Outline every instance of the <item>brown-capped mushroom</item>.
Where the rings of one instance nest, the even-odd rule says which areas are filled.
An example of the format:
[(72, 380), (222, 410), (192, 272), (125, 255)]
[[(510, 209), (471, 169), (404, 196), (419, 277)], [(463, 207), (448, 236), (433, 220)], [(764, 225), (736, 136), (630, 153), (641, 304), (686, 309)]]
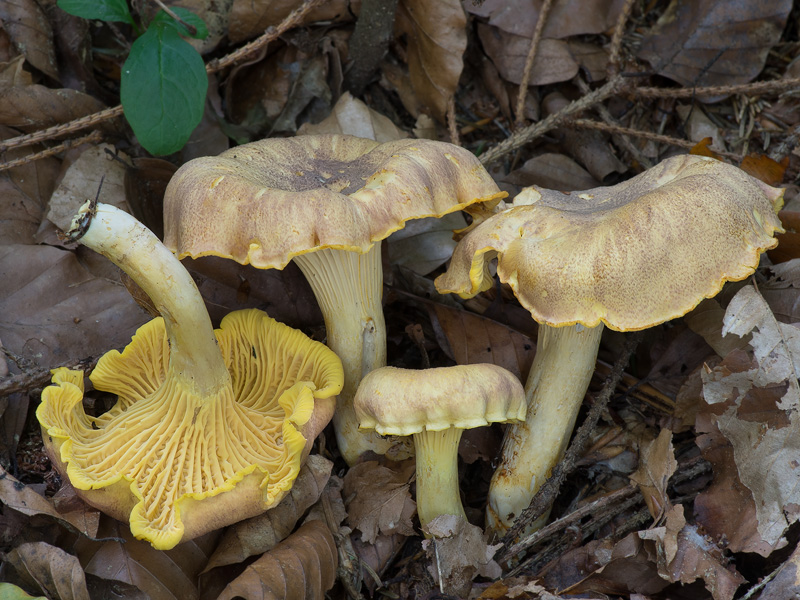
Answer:
[[(684, 315), (703, 299), (716, 295), (726, 281), (741, 280), (754, 272), (762, 252), (778, 244), (773, 234), (783, 231), (776, 213), (782, 204), (782, 190), (768, 186), (735, 167), (709, 158), (685, 155), (670, 158), (638, 176), (615, 186), (565, 193), (533, 187), (525, 189), (515, 199), (512, 207), (479, 224), (459, 242), (447, 272), (435, 280), (438, 290), (471, 296), (493, 285), (488, 265), (496, 255), (498, 277), (510, 286), (520, 302), (541, 325), (535, 360), (526, 384), (528, 410), (526, 422), (508, 428), (501, 463), (492, 480), (486, 522), (502, 534), (530, 502), (564, 452), (595, 363), (603, 325), (619, 331), (641, 330)], [(545, 515), (531, 529), (540, 527)]]
[(413, 436), (416, 456), (417, 511), (423, 527), (439, 515), (450, 514), (466, 518), (460, 499), (458, 477), (458, 446), (463, 430), (487, 425), (494, 422), (506, 422), (524, 419), (526, 409), (524, 389), (518, 379), (507, 370), (493, 364), (472, 364), (417, 370), (383, 367), (369, 373), (361, 382), (354, 400), (355, 412), (362, 428), (373, 429), (382, 435)]
[(392, 441), (359, 432), (351, 401), (363, 375), (386, 364), (386, 338), (382, 306), (382, 274), (380, 241), (402, 227), (407, 220), (448, 214), (481, 202), (496, 201), (504, 196), (471, 152), (452, 145), (428, 140), (400, 140), (380, 144), (371, 140), (341, 135), (314, 135), (283, 139), (268, 139), (233, 148), (218, 156), (194, 159), (181, 167), (170, 182), (165, 197), (165, 244), (181, 257), (221, 256), (260, 268), (283, 268), (294, 258), (311, 285), (324, 315), (329, 345), (342, 359), (345, 373), (345, 388), (339, 396), (334, 422), (339, 449), (350, 465), (367, 449), (383, 455), (390, 449)]

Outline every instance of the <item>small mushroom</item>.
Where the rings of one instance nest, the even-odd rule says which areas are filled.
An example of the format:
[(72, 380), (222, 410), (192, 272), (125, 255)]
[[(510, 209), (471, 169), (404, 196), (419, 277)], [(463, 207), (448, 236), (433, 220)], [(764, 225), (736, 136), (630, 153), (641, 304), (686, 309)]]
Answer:
[(88, 503), (122, 521), (129, 521), (133, 535), (164, 551), (180, 542), (260, 513), (279, 502), (291, 488), (313, 440), (330, 419), (344, 379), (340, 361), (329, 348), (253, 309), (231, 313), (224, 318), (218, 331), (213, 329), (202, 298), (188, 272), (151, 232), (127, 213), (108, 205), (87, 203), (76, 217), (67, 235), (110, 258), (142, 287), (162, 315), (142, 326), (122, 353), (112, 350), (102, 357), (90, 378), (95, 388), (115, 394), (118, 402), (108, 411), (94, 418), (83, 412), (83, 372), (63, 368), (53, 371), (53, 385), (46, 388), (36, 414), (42, 427), (45, 446), (53, 462)]
[[(436, 279), (437, 289), (470, 297), (493, 285), (487, 265), (496, 255), (499, 280), (509, 284), (520, 302), (540, 324), (535, 360), (525, 387), (529, 406), (526, 421), (507, 429), (502, 458), (491, 484), (486, 523), (501, 534), (529, 504), (565, 450), (594, 367), (603, 325), (619, 331), (641, 330), (684, 315), (705, 298), (717, 295), (725, 281), (743, 280), (755, 270), (762, 252), (778, 244), (773, 235), (783, 230), (775, 212), (782, 206), (782, 191), (764, 184), (737, 168), (709, 158), (685, 155), (668, 159), (644, 173), (616, 186), (566, 193), (532, 187), (521, 191), (511, 207), (478, 225), (459, 242), (447, 272)], [(540, 527), (546, 515), (530, 529)]]
[(386, 454), (393, 444), (373, 434), (369, 436), (359, 432), (351, 401), (363, 375), (386, 364), (386, 332), (382, 308), (382, 271), (380, 241), (404, 226), (406, 220), (445, 215), (481, 202), (495, 202), (505, 196), (470, 151), (449, 144), (425, 140), (401, 140), (380, 144), (371, 140), (341, 135), (314, 135), (283, 139), (268, 139), (236, 147), (217, 156), (194, 159), (182, 166), (170, 181), (164, 201), (166, 245), (181, 257), (220, 256), (259, 268), (283, 268), (294, 258), (311, 285), (324, 316), (328, 345), (342, 358), (346, 379), (333, 420), (339, 448), (347, 463), (352, 465), (365, 450)]
[(524, 419), (526, 408), (522, 384), (513, 374), (498, 366), (490, 364), (474, 364), (418, 370), (385, 367), (374, 370), (362, 380), (354, 399), (355, 412), (362, 428), (373, 429), (382, 435), (413, 436), (416, 458), (417, 511), (423, 528), (436, 517), (445, 514), (457, 515), (466, 518), (460, 499), (458, 480), (458, 446), (463, 430), (490, 424)]

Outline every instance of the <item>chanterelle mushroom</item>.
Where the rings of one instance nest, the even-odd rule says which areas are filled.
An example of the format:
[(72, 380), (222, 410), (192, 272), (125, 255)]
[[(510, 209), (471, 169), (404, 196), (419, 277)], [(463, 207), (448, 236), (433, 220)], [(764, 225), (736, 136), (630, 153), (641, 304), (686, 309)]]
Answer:
[(450, 514), (466, 518), (460, 499), (458, 480), (458, 446), (463, 430), (498, 422), (514, 421), (524, 419), (526, 407), (523, 387), (517, 378), (507, 370), (493, 364), (474, 364), (418, 370), (384, 367), (373, 371), (362, 380), (354, 400), (355, 411), (362, 428), (375, 430), (382, 435), (413, 435), (416, 457), (417, 512), (423, 527), (439, 515)]
[(343, 359), (346, 385), (338, 399), (334, 422), (339, 450), (350, 465), (367, 449), (383, 455), (390, 449), (391, 441), (359, 432), (351, 401), (363, 375), (386, 364), (385, 326), (382, 309), (382, 277), (380, 241), (402, 227), (407, 220), (448, 214), (479, 202), (496, 201), (504, 196), (472, 153), (447, 143), (406, 139), (380, 144), (371, 140), (341, 135), (314, 135), (283, 139), (268, 139), (236, 147), (217, 156), (194, 159), (181, 167), (169, 183), (164, 201), (165, 223), (165, 244), (181, 258), (216, 255), (261, 268), (284, 268), (293, 258), (304, 273), (319, 302), (325, 320), (329, 346)]
[(486, 522), (499, 533), (504, 532), (529, 503), (563, 453), (593, 371), (603, 324), (618, 331), (641, 330), (683, 315), (704, 299), (716, 295), (725, 281), (742, 279), (754, 272), (761, 252), (777, 245), (774, 233), (783, 231), (775, 212), (782, 206), (782, 191), (756, 180), (737, 168), (709, 158), (685, 155), (668, 159), (642, 174), (616, 186), (569, 193), (528, 187), (514, 201), (514, 206), (480, 224), (459, 242), (447, 272), (435, 280), (438, 290), (471, 296), (493, 285), (487, 264), (496, 256), (499, 280), (508, 283), (521, 303), (540, 324), (536, 357), (526, 384), (528, 410), (526, 422), (509, 428), (504, 441), (502, 462), (492, 480)]
[(277, 503), (290, 490), (312, 441), (330, 419), (344, 379), (340, 361), (329, 348), (253, 309), (226, 315), (219, 330), (214, 331), (200, 295), (190, 275), (153, 234), (131, 216), (111, 206), (86, 204), (73, 222), (69, 235), (114, 261), (146, 291), (162, 316), (142, 326), (122, 353), (113, 350), (102, 357), (90, 378), (96, 388), (119, 395), (116, 403), (108, 412), (92, 418), (83, 409), (83, 373), (62, 368), (54, 371), (53, 385), (44, 390), (37, 415), (50, 458), (86, 501), (131, 526), (132, 534), (159, 549), (170, 549), (179, 542), (260, 513)]

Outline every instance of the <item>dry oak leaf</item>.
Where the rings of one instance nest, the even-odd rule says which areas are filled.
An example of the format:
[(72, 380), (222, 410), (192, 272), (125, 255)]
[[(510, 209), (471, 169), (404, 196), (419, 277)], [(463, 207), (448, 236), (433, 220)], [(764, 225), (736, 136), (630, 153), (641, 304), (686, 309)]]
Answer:
[(663, 428), (657, 438), (653, 440), (643, 447), (640, 452), (639, 467), (629, 478), (638, 484), (650, 512), (657, 523), (671, 506), (667, 493), (667, 486), (669, 479), (677, 468), (677, 464), (672, 443), (672, 431)]
[(36, 0), (16, 0), (12, 2), (0, 2), (0, 24), (16, 48), (31, 65), (54, 80), (59, 81), (52, 28), (43, 9)]
[(222, 593), (218, 596), (218, 600), (226, 600), (239, 597), (249, 600), (294, 600), (304, 598), (308, 600), (324, 600), (326, 591), (332, 587), (335, 581), (338, 563), (337, 550), (333, 537), (327, 526), (320, 521), (309, 521), (272, 550), (247, 567), (243, 573), (226, 586)]
[(410, 79), (416, 95), (438, 120), (444, 121), (448, 100), (454, 95), (463, 67), (463, 55), (467, 47), (466, 16), (460, 2), (456, 0), (442, 0), (435, 2), (424, 0), (401, 0), (398, 5), (395, 24), (396, 35), (406, 34), (408, 42), (408, 63)]
[[(797, 467), (797, 458), (800, 454), (800, 385), (797, 380), (800, 369), (800, 328), (777, 321), (763, 297), (751, 285), (742, 288), (730, 302), (723, 323), (723, 334), (734, 333), (740, 337), (752, 333), (751, 344), (757, 366), (749, 370), (733, 372), (718, 367), (704, 377), (703, 396), (710, 405), (733, 399), (733, 405), (715, 419), (723, 435), (731, 442), (740, 479), (752, 492), (756, 507), (759, 534), (769, 544), (777, 544), (790, 524), (798, 519), (800, 507), (800, 471)], [(748, 394), (776, 388), (776, 400), (771, 411), (753, 416), (743, 412)]]
[(639, 538), (650, 541), (654, 546), (659, 575), (666, 580), (672, 582), (690, 583), (698, 579), (703, 579), (706, 589), (711, 593), (714, 600), (731, 600), (739, 586), (746, 581), (736, 570), (725, 565), (726, 561), (720, 549), (694, 526), (686, 523), (682, 505), (675, 505), (666, 515), (665, 525), (639, 532)]
[(672, 2), (648, 35), (642, 41), (638, 55), (649, 62), (658, 73), (686, 86), (732, 85), (748, 82), (758, 75), (764, 66), (768, 53), (779, 40), (792, 6), (792, 0), (764, 0), (757, 2), (746, 0), (729, 0), (725, 2), (714, 0), (677, 0)]
[(360, 530), (362, 539), (367, 544), (374, 543), (380, 533), (388, 535), (395, 533), (409, 536), (415, 534), (412, 519), (416, 511), (416, 504), (412, 499), (409, 489), (415, 470), (413, 461), (405, 461), (393, 464), (397, 470), (380, 465), (377, 461), (367, 461), (355, 465), (349, 469), (344, 478), (343, 495), (347, 502), (348, 522), (352, 528)]
[(62, 600), (90, 600), (84, 573), (77, 557), (72, 555), (57, 547), (43, 542), (23, 543), (6, 554), (4, 558), (15, 570), (21, 579), (30, 587), (40, 589), (47, 597)]
[(239, 522), (227, 528), (203, 572), (209, 571), (215, 567), (242, 562), (249, 557), (269, 551), (289, 535), (305, 511), (318, 500), (331, 474), (333, 463), (319, 455), (310, 455), (301, 469), (288, 495), (275, 507), (260, 515)]

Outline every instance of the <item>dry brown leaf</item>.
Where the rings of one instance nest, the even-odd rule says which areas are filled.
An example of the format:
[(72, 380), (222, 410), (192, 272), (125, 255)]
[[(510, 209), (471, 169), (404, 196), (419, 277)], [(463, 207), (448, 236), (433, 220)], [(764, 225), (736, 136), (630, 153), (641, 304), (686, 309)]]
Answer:
[[(69, 511), (61, 512), (57, 510), (51, 502), (14, 478), (0, 466), (0, 501), (2, 505), (28, 516), (45, 515), (56, 520), (65, 526), (90, 537), (94, 537), (97, 532), (97, 525), (96, 518), (83, 511)], [(96, 512), (89, 508), (89, 512)]]
[(371, 139), (382, 143), (408, 137), (406, 133), (398, 128), (389, 118), (368, 107), (364, 102), (352, 96), (349, 92), (345, 92), (335, 104), (330, 115), (318, 124), (305, 123), (298, 130), (298, 135), (325, 134), (342, 134)]
[(20, 545), (5, 554), (5, 558), (25, 583), (39, 589), (49, 598), (56, 600), (90, 600), (83, 571), (77, 557), (72, 555), (57, 547), (43, 542), (32, 542)]
[(308, 600), (324, 600), (326, 591), (332, 587), (335, 581), (338, 562), (336, 545), (328, 527), (319, 521), (312, 521), (307, 523), (272, 550), (247, 567), (243, 573), (229, 584), (218, 597), (218, 600), (226, 600), (239, 597), (249, 600), (292, 600), (304, 598)]
[[(552, 4), (543, 31), (543, 37), (560, 39), (575, 35), (602, 33), (613, 27), (623, 6), (623, 0), (556, 0)], [(465, 9), (473, 15), (490, 18), (488, 23), (507, 32), (528, 38), (532, 37), (544, 0), (484, 0), (480, 2), (464, 2)]]
[(780, 38), (792, 5), (792, 0), (766, 0), (756, 3), (742, 0), (719, 2), (715, 0), (675, 0), (642, 42), (638, 55), (649, 62), (657, 72), (686, 86), (732, 85), (748, 82), (760, 73), (764, 66), (768, 53)]
[(436, 118), (443, 122), (449, 100), (455, 93), (463, 67), (463, 55), (467, 46), (466, 16), (460, 2), (456, 0), (442, 0), (435, 2), (423, 0), (400, 0), (396, 14), (395, 31), (407, 36), (407, 46), (409, 75), (416, 95)]
[(35, 0), (16, 0), (12, 2), (0, 2), (0, 23), (19, 52), (23, 54), (28, 62), (37, 69), (58, 82), (59, 77), (53, 40), (53, 33), (45, 12)]
[(426, 275), (439, 267), (449, 260), (456, 245), (453, 236), (453, 231), (465, 228), (467, 224), (461, 212), (454, 212), (440, 218), (432, 217), (408, 221), (403, 228), (390, 236), (387, 240), (387, 252), (390, 262), (407, 268), (421, 275)]
[(492, 557), (501, 545), (489, 545), (481, 528), (470, 524), (463, 517), (454, 515), (440, 515), (428, 523), (426, 529), (432, 538), (424, 541), (423, 546), (431, 563), (430, 572), (439, 583), (442, 593), (467, 597), (472, 586), (472, 580), (479, 575), (493, 579), (502, 575), (502, 570)]
[[(716, 422), (716, 418), (734, 405), (733, 397), (724, 402), (710, 405), (700, 400), (695, 425), (698, 434), (696, 442), (703, 456), (713, 467), (713, 482), (695, 498), (694, 505), (695, 520), (711, 537), (719, 542), (724, 541), (731, 552), (755, 552), (765, 557), (786, 544), (785, 539), (769, 545), (759, 534), (755, 503), (751, 491), (740, 481), (731, 444), (721, 433)], [(714, 370), (730, 373), (746, 371), (754, 367), (754, 361), (744, 350), (737, 350), (730, 353)], [(753, 408), (747, 411), (755, 416), (760, 410), (758, 398), (751, 394), (745, 402)]]
[(739, 167), (752, 176), (772, 186), (779, 186), (783, 181), (786, 170), (789, 164), (789, 157), (787, 156), (779, 163), (767, 156), (759, 154), (750, 154), (743, 159)]
[(788, 598), (800, 598), (800, 545), (792, 553), (788, 559), (784, 561), (778, 570), (774, 578), (765, 585), (758, 596), (759, 600), (784, 600)]
[(28, 132), (73, 120), (99, 111), (105, 108), (102, 102), (85, 93), (70, 89), (53, 89), (37, 84), (0, 89), (0, 124)]
[[(524, 67), (530, 46), (530, 38), (518, 36), (483, 24), (478, 24), (478, 34), (484, 49), (495, 65), (503, 78), (518, 85), (521, 83)], [(572, 54), (569, 45), (566, 41), (551, 39), (542, 39), (539, 44), (535, 62), (528, 80), (528, 85), (545, 85), (569, 80), (577, 74), (579, 66)]]
[[(759, 533), (768, 544), (778, 544), (789, 524), (797, 520), (800, 507), (800, 475), (796, 466), (800, 448), (800, 385), (797, 380), (800, 369), (800, 330), (793, 326), (777, 322), (766, 302), (752, 286), (744, 286), (729, 304), (724, 321), (723, 334), (733, 333), (740, 336), (752, 333), (751, 343), (758, 366), (745, 371), (731, 372), (718, 367), (704, 378), (703, 396), (709, 404), (721, 403), (732, 397), (735, 403), (715, 419), (719, 429), (732, 444), (740, 479), (751, 491), (755, 500)], [(746, 413), (748, 395), (765, 393), (774, 398), (768, 411), (753, 415)]]
[(414, 535), (412, 519), (416, 511), (416, 504), (412, 499), (409, 489), (415, 470), (413, 461), (404, 461), (400, 463), (392, 463), (392, 468), (380, 465), (377, 461), (367, 461), (355, 465), (349, 469), (344, 478), (343, 496), (346, 500), (348, 515), (348, 522), (352, 528), (360, 530), (362, 540), (369, 544), (374, 543), (380, 533), (388, 535), (396, 533), (404, 535)]
[(197, 579), (218, 536), (217, 532), (182, 543), (168, 551), (155, 550), (149, 543), (134, 538), (126, 524), (122, 524), (104, 515), (101, 520), (100, 535), (110, 541), (96, 542), (81, 539), (76, 546), (76, 551), (85, 572), (103, 579), (132, 585), (145, 593), (150, 600), (196, 600), (199, 596)]
[(638, 485), (650, 512), (656, 522), (660, 521), (664, 514), (671, 506), (667, 493), (667, 486), (669, 479), (677, 468), (677, 462), (674, 455), (674, 449), (672, 445), (672, 430), (662, 429), (657, 438), (643, 447), (640, 452), (639, 468), (629, 478)]
[(699, 579), (703, 580), (706, 588), (715, 600), (731, 600), (739, 586), (746, 581), (734, 568), (726, 566), (727, 560), (720, 549), (693, 525), (687, 524), (685, 519), (683, 505), (676, 505), (666, 514), (666, 522), (664, 526), (638, 532), (642, 540), (649, 540), (654, 547), (659, 575), (667, 581), (688, 584)]
[(786, 233), (776, 235), (780, 245), (768, 252), (768, 256), (773, 263), (779, 263), (800, 258), (800, 211), (788, 210), (782, 210), (778, 213)]
[(563, 154), (545, 153), (529, 159), (519, 168), (512, 171), (502, 179), (503, 182), (524, 187), (535, 185), (549, 189), (564, 191), (582, 190), (600, 186), (600, 182), (576, 162)]
[[(233, 0), (228, 30), (228, 37), (231, 43), (237, 43), (243, 40), (263, 34), (267, 28), (278, 25), (294, 10), (300, 7), (300, 0)], [(348, 2), (344, 0), (328, 1), (309, 11), (299, 25), (314, 23), (321, 21), (345, 22), (351, 20), (351, 13), (348, 9)]]
[(0, 316), (0, 337), (5, 347), (31, 366), (50, 368), (126, 345), (137, 328), (150, 318), (138, 307), (118, 281), (96, 276), (91, 273), (92, 261), (103, 257), (81, 248), (75, 253), (47, 246), (19, 245), (0, 246)]
[(437, 341), (447, 355), (460, 364), (491, 363), (504, 367), (524, 381), (530, 369), (535, 351), (535, 343), (529, 337), (502, 324), (465, 310), (456, 309), (435, 303), (429, 310)]
[(227, 528), (203, 572), (206, 572), (216, 567), (242, 562), (249, 557), (269, 551), (290, 534), (305, 511), (317, 501), (331, 474), (333, 463), (320, 455), (310, 455), (301, 470), (289, 494), (274, 508), (260, 515), (237, 523)]

